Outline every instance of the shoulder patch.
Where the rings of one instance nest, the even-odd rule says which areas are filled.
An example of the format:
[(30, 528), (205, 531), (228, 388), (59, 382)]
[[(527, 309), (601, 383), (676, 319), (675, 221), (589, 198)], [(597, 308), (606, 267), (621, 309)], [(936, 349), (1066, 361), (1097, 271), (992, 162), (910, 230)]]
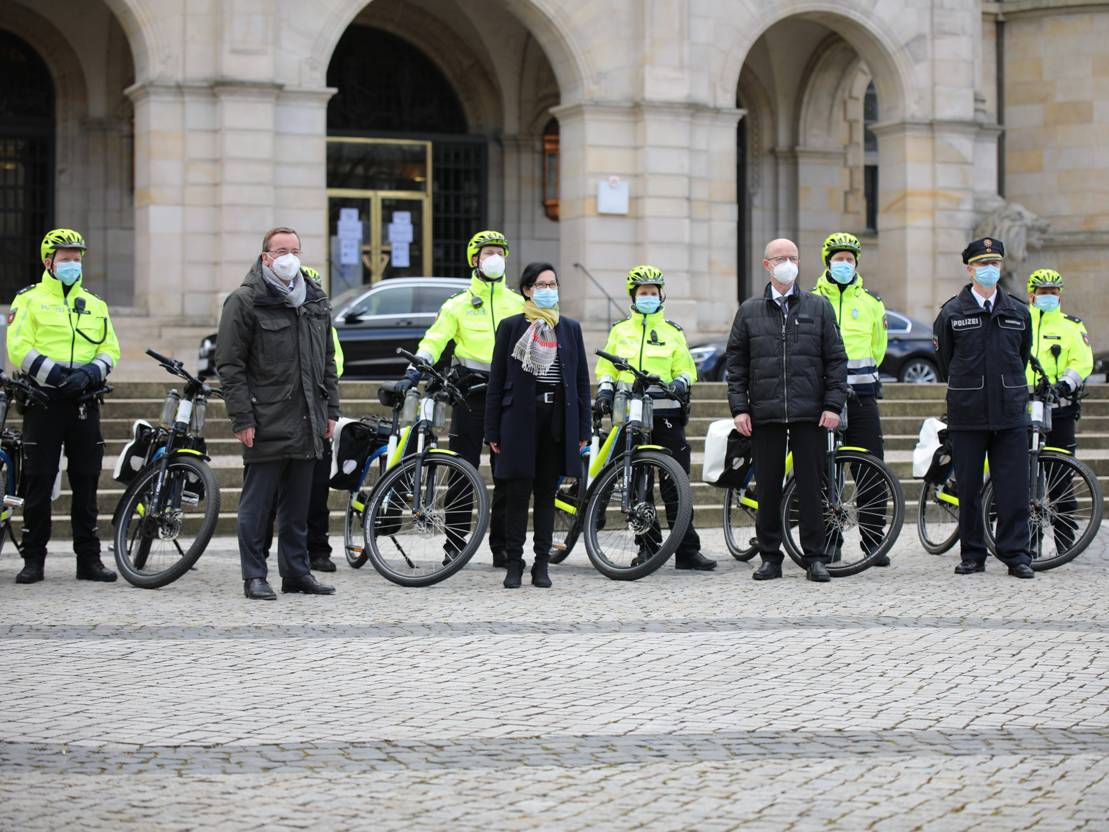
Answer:
[(666, 323), (673, 327), (680, 332), (684, 331), (681, 326), (674, 322), (668, 319), (664, 319)]
[(941, 311), (948, 304), (955, 300), (960, 296), (957, 294), (944, 301), (941, 305), (940, 308)]
[(1082, 324), (1083, 320), (1079, 317), (1064, 313), (1063, 317), (1070, 321), (1078, 324)]
[(35, 283), (27, 286), (19, 290), (16, 294), (17, 296), (25, 293), (30, 291), (40, 284)]

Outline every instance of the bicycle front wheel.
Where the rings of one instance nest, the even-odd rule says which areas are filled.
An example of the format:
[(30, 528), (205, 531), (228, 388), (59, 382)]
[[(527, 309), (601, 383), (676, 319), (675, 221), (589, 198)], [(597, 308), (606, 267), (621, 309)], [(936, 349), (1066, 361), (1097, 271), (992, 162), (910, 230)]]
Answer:
[(735, 560), (742, 562), (750, 561), (758, 552), (756, 530), (757, 504), (748, 492), (753, 493), (753, 489), (729, 488), (725, 492), (723, 517), (725, 542), (729, 552)]
[[(1037, 469), (1039, 498), (1030, 501), (1029, 527), (1030, 531), (1029, 549), (1032, 556), (1032, 568), (1037, 571), (1044, 571), (1058, 567), (1072, 560), (1090, 544), (1099, 530), (1104, 508), (1102, 493), (1097, 478), (1088, 466), (1067, 454), (1045, 451), (1040, 454)], [(981, 511), (987, 546), (992, 554), (997, 554), (996, 540), (997, 512), (992, 478), (982, 490)]]
[(397, 584), (410, 587), (429, 586), (445, 579), (461, 569), (481, 545), (489, 523), (488, 498), (484, 481), (475, 469), (463, 459), (446, 453), (426, 453), (406, 458), (377, 482), (364, 511), (364, 536), (370, 562), (382, 576)]
[[(596, 569), (609, 578), (617, 580), (636, 580), (654, 572), (673, 555), (688, 529), (692, 516), (692, 493), (687, 474), (672, 457), (652, 451), (636, 453), (630, 464), (630, 474), (626, 480), (623, 458), (612, 462), (599, 475), (588, 497), (584, 522), (584, 540), (588, 556)], [(628, 510), (623, 509), (624, 494), (628, 496)], [(663, 531), (660, 519), (665, 519), (668, 527)]]
[(959, 505), (951, 502), (955, 497), (952, 481), (948, 481), (942, 484), (923, 482), (918, 505), (917, 528), (919, 540), (926, 551), (934, 555), (941, 555), (950, 550), (959, 539)]
[[(840, 577), (852, 575), (867, 569), (873, 561), (891, 549), (900, 533), (904, 518), (904, 497), (897, 476), (884, 462), (866, 453), (840, 450), (836, 455), (834, 492), (830, 495), (826, 485), (822, 494), (822, 511), (824, 526), (824, 538), (821, 550), (830, 575)], [(803, 567), (805, 563), (803, 548), (800, 541), (801, 508), (795, 478), (791, 478), (783, 493), (781, 513), (784, 547), (793, 561)]]
[(365, 490), (360, 489), (349, 494), (344, 513), (344, 549), (347, 562), (352, 568), (359, 569), (368, 561), (364, 539), (363, 529), (364, 521), (363, 514), (368, 495)]
[(580, 535), (581, 527), (580, 521), (585, 502), (584, 495), (584, 479), (564, 477), (556, 492), (552, 545), (549, 558), (550, 564), (558, 564), (564, 561), (572, 551)]
[(115, 560), (120, 573), (135, 587), (154, 589), (168, 585), (186, 573), (202, 555), (216, 528), (220, 509), (219, 485), (209, 466), (203, 460), (181, 455), (168, 463), (161, 491), (156, 500), (154, 493), (161, 469), (159, 464), (142, 471), (125, 493), (116, 514), (115, 543)]

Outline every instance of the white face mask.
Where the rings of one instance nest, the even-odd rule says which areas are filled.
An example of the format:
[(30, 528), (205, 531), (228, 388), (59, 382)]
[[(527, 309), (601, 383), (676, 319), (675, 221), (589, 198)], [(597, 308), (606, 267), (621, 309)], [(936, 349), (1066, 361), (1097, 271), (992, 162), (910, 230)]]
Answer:
[(495, 254), (488, 257), (480, 263), (480, 270), (484, 276), (493, 280), (498, 280), (504, 276), (506, 264), (504, 257), (498, 254)]
[(794, 282), (798, 274), (798, 265), (790, 261), (783, 261), (775, 266), (773, 270), (773, 277), (780, 283), (788, 285)]
[(280, 278), (286, 281), (291, 281), (299, 271), (301, 267), (301, 263), (298, 256), (288, 253), (273, 260), (272, 269)]

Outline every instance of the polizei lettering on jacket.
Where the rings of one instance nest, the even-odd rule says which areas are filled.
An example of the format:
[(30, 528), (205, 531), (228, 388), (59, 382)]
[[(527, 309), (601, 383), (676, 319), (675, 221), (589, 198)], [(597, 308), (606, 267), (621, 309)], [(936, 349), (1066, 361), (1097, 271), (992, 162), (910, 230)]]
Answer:
[(950, 325), (954, 331), (976, 328), (981, 326), (983, 320), (981, 316), (973, 316), (971, 317), (951, 320)]

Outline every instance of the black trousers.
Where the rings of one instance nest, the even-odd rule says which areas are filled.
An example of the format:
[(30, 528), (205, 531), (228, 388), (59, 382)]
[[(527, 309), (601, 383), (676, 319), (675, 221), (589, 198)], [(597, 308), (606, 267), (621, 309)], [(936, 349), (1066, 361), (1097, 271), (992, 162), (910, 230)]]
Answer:
[[(656, 412), (653, 419), (653, 426), (651, 436), (652, 442), (665, 447), (688, 475), (691, 469), (691, 450), (686, 437), (683, 424), (679, 414), (659, 416)], [(668, 477), (659, 485), (667, 513), (668, 522), (671, 528), (678, 509), (677, 490)], [(689, 527), (676, 552), (678, 557), (693, 555), (700, 552), (701, 546), (699, 537), (694, 527), (694, 518), (691, 514)]]
[[(884, 438), (882, 433), (880, 412), (876, 398), (872, 396), (861, 396), (857, 399), (849, 399), (847, 407), (847, 425), (844, 438), (845, 445), (865, 448), (870, 454), (884, 460)], [(885, 516), (887, 508), (887, 492), (881, 481), (859, 482), (859, 471), (852, 470), (858, 492), (856, 498), (860, 508), (859, 515), (860, 536), (865, 547), (877, 547), (883, 538)]]
[(266, 578), (267, 535), (276, 500), (279, 574), (283, 577), (298, 577), (310, 571), (307, 543), (307, 514), (315, 459), (290, 459), (270, 462), (245, 464), (238, 514), (237, 530), (243, 579)]
[(827, 450), (827, 430), (814, 423), (767, 423), (755, 425), (752, 435), (756, 475), (756, 494), (759, 506), (756, 519), (756, 529), (759, 552), (764, 562), (781, 564), (784, 558), (780, 548), (783, 534), (780, 519), (780, 513), (787, 446), (793, 452), (793, 471), (796, 478), (800, 505), (800, 540), (806, 563), (829, 560), (825, 550), (825, 532), (821, 499)]
[[(565, 431), (556, 416), (560, 415), (563, 405), (561, 397), (556, 397), (556, 401), (550, 404), (536, 403), (536, 439), (535, 478), (501, 480), (505, 493), (505, 554), (508, 561), (521, 560), (526, 539), (529, 505), (534, 494), (533, 551), (536, 562), (545, 561), (549, 558), (553, 535), (554, 515), (554, 496), (564, 465), (565, 443)], [(512, 447), (502, 447), (502, 453), (513, 453)]]
[[(1056, 546), (1060, 551), (1068, 549), (1073, 544), (1077, 531), (1077, 524), (1067, 515), (1077, 510), (1078, 505), (1072, 490), (1072, 480), (1067, 471), (1057, 469), (1061, 466), (1045, 465), (1045, 473), (1049, 487), (1049, 495), (1052, 505), (1057, 513), (1054, 525)], [(1074, 408), (1056, 409), (1052, 415), (1052, 429), (1046, 437), (1046, 445), (1067, 450), (1073, 454), (1077, 452), (1076, 429), (1076, 413)]]
[[(321, 459), (317, 460), (313, 469), (307, 516), (307, 546), (310, 559), (325, 558), (331, 556), (332, 550), (329, 539), (330, 513), (328, 503), (330, 492), (330, 472), (332, 448), (331, 440), (325, 440), (324, 455)], [(267, 555), (271, 547), (277, 512), (277, 505), (275, 500), (270, 515), (265, 547)]]
[(97, 488), (103, 460), (103, 439), (100, 427), (100, 410), (98, 402), (87, 403), (82, 420), (81, 410), (75, 402), (52, 397), (48, 408), (29, 404), (23, 425), (24, 523), (22, 538), (24, 560), (41, 564), (46, 555), (52, 527), (51, 494), (60, 461), (61, 448), (64, 442), (68, 464), (67, 472), (72, 491), (71, 516), (74, 549), (79, 565), (99, 562), (100, 544), (97, 534)]
[[(484, 442), (485, 393), (482, 391), (467, 398), (467, 407), (457, 406), (453, 408), (449, 439), (449, 449), (457, 453), (475, 468), (479, 470)], [(505, 540), (506, 528), (505, 524), (506, 488), (496, 477), (495, 456), (490, 451), (490, 464), (494, 482), (490, 522), (489, 545), (494, 554), (504, 553), (506, 544)], [(469, 519), (472, 512), (472, 502), (449, 487), (445, 500), (447, 505), (458, 505), (458, 510), (447, 513), (446, 521), (447, 527), (469, 529)], [(454, 539), (448, 534), (448, 545), (457, 551), (465, 545), (461, 539)]]
[(959, 526), (961, 557), (964, 562), (984, 563), (987, 555), (984, 530), (980, 515), (980, 493), (987, 454), (998, 514), (997, 527), (997, 557), (1009, 566), (1030, 563), (1029, 546), (1029, 506), (1028, 483), (1029, 474), (1028, 431), (1023, 427), (997, 431), (975, 430), (948, 430), (952, 440), (955, 473), (959, 497)]

